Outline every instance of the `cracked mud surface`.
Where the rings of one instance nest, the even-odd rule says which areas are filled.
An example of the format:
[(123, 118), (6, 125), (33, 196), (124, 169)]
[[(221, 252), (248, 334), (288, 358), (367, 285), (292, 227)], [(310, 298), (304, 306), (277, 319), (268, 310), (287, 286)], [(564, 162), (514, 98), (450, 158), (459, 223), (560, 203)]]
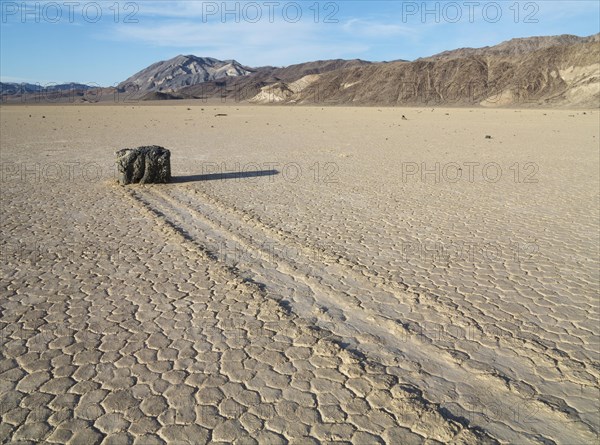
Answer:
[[(597, 112), (481, 110), (241, 107), (192, 104), (190, 111), (184, 106), (13, 106), (1, 108), (2, 182), (0, 340), (0, 441), (11, 443), (355, 443), (593, 443), (599, 433), (598, 148)], [(173, 185), (118, 187), (113, 182), (114, 150), (152, 143), (172, 150)], [(215, 111), (225, 110), (227, 118), (214, 118)]]

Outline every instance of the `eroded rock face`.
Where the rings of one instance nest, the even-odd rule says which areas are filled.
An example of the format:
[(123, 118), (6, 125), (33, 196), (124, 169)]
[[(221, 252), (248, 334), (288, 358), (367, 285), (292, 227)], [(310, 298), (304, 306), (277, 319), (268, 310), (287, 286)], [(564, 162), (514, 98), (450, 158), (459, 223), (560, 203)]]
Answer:
[(144, 146), (133, 149), (124, 149), (117, 151), (118, 182), (122, 185), (137, 183), (143, 184), (158, 183), (167, 183), (171, 180), (170, 157), (170, 151), (160, 146)]

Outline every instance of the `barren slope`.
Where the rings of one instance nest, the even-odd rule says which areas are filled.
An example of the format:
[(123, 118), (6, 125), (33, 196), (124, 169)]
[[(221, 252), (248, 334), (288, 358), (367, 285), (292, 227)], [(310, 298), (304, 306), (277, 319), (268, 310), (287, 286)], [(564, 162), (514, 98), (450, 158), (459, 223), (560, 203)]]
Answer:
[(529, 106), (600, 107), (600, 43), (593, 42), (554, 46), (507, 58), (488, 54), (458, 58), (444, 58), (403, 63), (375, 64), (369, 66), (345, 69), (324, 74), (300, 93), (294, 100), (304, 103), (391, 105), (444, 105)]

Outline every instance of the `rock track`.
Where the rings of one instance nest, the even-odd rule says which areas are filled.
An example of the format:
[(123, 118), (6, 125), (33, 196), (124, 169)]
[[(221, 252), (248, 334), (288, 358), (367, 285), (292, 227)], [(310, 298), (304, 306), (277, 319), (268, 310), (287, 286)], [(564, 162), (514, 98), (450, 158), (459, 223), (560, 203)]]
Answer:
[[(515, 440), (547, 441), (552, 437), (568, 441), (577, 428), (577, 435), (595, 437), (594, 424), (588, 423), (558, 397), (540, 396), (535, 385), (542, 380), (537, 372), (535, 363), (559, 363), (571, 384), (579, 384), (590, 393), (596, 390), (592, 378), (577, 380), (582, 364), (557, 351), (545, 348), (533, 334), (528, 340), (506, 336), (501, 347), (485, 341), (486, 333), (473, 317), (458, 313), (450, 302), (412, 293), (399, 286), (381, 279), (361, 266), (296, 240), (291, 236), (240, 211), (229, 208), (199, 190), (174, 186), (167, 190), (151, 187), (131, 192), (134, 198), (188, 239), (214, 255), (216, 259), (232, 266), (244, 279), (261, 284), (286, 307), (291, 307), (293, 312), (336, 335), (344, 345), (388, 365), (401, 368), (412, 384), (422, 387), (433, 386), (427, 395), (456, 415), (465, 414), (472, 422), (501, 437), (511, 437)], [(433, 321), (441, 326), (453, 326), (453, 330), (440, 337), (440, 332), (422, 327)], [(561, 424), (570, 424), (570, 429), (564, 433)], [(501, 369), (495, 362), (506, 364)], [(493, 397), (503, 401), (496, 404)]]
[[(104, 184), (84, 196), (61, 185), (48, 189), (19, 185), (4, 192), (3, 247), (0, 316), (0, 417), (0, 437), (3, 443), (64, 443), (75, 444), (232, 443), (236, 444), (321, 443), (498, 443), (494, 438), (426, 399), (417, 386), (405, 381), (402, 367), (388, 366), (359, 354), (330, 332), (288, 310), (280, 296), (224, 263), (199, 237), (200, 232), (186, 232), (177, 225), (175, 212), (166, 213), (167, 196), (139, 187), (128, 193), (114, 187), (107, 198)], [(44, 216), (30, 220), (32, 213)]]

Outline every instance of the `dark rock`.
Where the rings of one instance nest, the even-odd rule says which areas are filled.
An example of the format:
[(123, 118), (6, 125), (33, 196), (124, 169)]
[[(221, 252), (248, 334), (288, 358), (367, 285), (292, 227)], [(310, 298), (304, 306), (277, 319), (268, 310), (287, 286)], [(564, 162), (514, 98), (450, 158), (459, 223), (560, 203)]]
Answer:
[(123, 149), (116, 152), (117, 157), (118, 181), (121, 185), (125, 185), (135, 183), (145, 184), (154, 183), (167, 183), (171, 180), (170, 157), (170, 151), (160, 146), (145, 146), (132, 149)]

